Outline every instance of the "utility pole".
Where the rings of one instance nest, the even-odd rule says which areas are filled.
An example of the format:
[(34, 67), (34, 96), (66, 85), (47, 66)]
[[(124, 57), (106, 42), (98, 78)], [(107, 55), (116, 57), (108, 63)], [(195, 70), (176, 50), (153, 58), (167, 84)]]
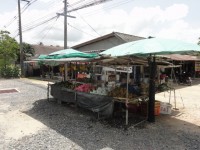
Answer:
[(67, 0), (64, 0), (64, 49), (67, 49)]
[[(23, 61), (24, 55), (23, 51), (22, 36), (22, 32), (21, 17), (21, 11), (20, 0), (18, 0), (18, 9), (19, 23), (19, 35), (20, 49), (20, 59), (21, 73), (21, 77), (24, 77), (24, 70)], [(27, 0), (23, 0), (21, 1), (26, 1), (27, 3), (31, 2)]]
[(67, 15), (67, 10), (68, 4), (67, 0), (64, 0), (64, 13), (57, 13), (58, 16), (61, 16), (59, 15), (64, 16), (64, 49), (67, 49), (67, 17), (73, 18), (77, 18), (75, 16)]
[[(67, 49), (67, 17), (74, 18), (76, 17), (68, 15), (67, 14), (67, 10), (68, 4), (67, 0), (64, 0), (64, 12), (62, 13), (57, 13), (58, 16), (61, 16), (59, 15), (64, 16), (64, 49)], [(64, 81), (66, 81), (67, 73), (68, 75), (67, 70), (67, 63), (65, 63), (64, 66), (65, 70), (64, 68), (65, 71), (64, 76)]]

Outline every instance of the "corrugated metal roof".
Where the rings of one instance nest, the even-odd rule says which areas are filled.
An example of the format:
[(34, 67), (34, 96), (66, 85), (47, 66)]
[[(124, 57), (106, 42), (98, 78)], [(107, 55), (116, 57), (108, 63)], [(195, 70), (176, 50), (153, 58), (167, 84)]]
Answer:
[(181, 61), (200, 61), (200, 58), (196, 56), (186, 55), (176, 54), (173, 54), (169, 55), (162, 55), (162, 57), (164, 57), (168, 58), (172, 60)]
[(115, 37), (120, 38), (123, 42), (124, 40), (124, 43), (132, 41), (141, 40), (139, 39), (144, 39), (146, 38), (142, 37), (131, 35), (118, 32), (114, 32), (107, 34), (103, 36), (101, 36), (99, 37), (85, 42), (71, 47), (72, 48), (76, 49), (81, 47), (87, 45), (103, 40), (111, 37)]
[(126, 42), (129, 42), (138, 40), (145, 39), (144, 37), (141, 37), (128, 34), (116, 32), (114, 32), (115, 35), (119, 37)]

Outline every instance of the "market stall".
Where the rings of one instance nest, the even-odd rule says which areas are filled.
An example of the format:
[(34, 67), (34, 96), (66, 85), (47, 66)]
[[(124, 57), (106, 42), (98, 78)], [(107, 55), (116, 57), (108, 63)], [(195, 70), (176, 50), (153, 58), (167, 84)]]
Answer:
[[(85, 108), (97, 113), (98, 113), (98, 116), (107, 117), (112, 116), (116, 106), (121, 106), (121, 109), (125, 109), (127, 117), (128, 118), (128, 111), (136, 113), (140, 108), (139, 104), (145, 101), (148, 97), (148, 83), (141, 78), (141, 82), (139, 84), (134, 83), (134, 79), (129, 78), (132, 73), (132, 66), (137, 64), (138, 65), (147, 65), (147, 61), (142, 58), (135, 58), (131, 57), (129, 58), (125, 57), (123, 58), (105, 58), (89, 60), (85, 61), (85, 65), (87, 65), (87, 69), (84, 70), (82, 64), (83, 66), (84, 61), (76, 60), (76, 58), (70, 59), (65, 59), (66, 62), (71, 63), (75, 63), (76, 65), (75, 79), (68, 79), (67, 81), (58, 83), (51, 85), (51, 95), (59, 101), (71, 103), (75, 103), (77, 106)], [(143, 110), (147, 112), (147, 104), (145, 110), (142, 107)], [(75, 62), (78, 61), (79, 63)], [(127, 123), (128, 125), (128, 119)]]
[(200, 47), (199, 45), (181, 41), (177, 40), (166, 39), (154, 38), (148, 38), (150, 39), (145, 39), (132, 42), (129, 42), (109, 49), (99, 54), (110, 55), (114, 57), (125, 56), (131, 56), (129, 55), (138, 56), (146, 56), (148, 60), (149, 68), (149, 94), (148, 115), (148, 121), (151, 122), (155, 122), (155, 118), (154, 114), (155, 108), (155, 91), (156, 93), (155, 86), (156, 72), (157, 68), (156, 59), (155, 55), (159, 55), (176, 53), (180, 54), (189, 53), (199, 52), (200, 51)]
[[(86, 102), (85, 109), (86, 108), (100, 113), (103, 109), (105, 113), (105, 107), (102, 109), (94, 109), (97, 105), (93, 103), (93, 98), (88, 97), (98, 97), (100, 94), (102, 98), (108, 97), (111, 99), (106, 102), (110, 101), (110, 103), (118, 101), (122, 101), (125, 105), (126, 113), (126, 124), (128, 124), (128, 115), (129, 107), (128, 105), (132, 102), (131, 99), (135, 101), (136, 100), (144, 99), (148, 98), (149, 102), (148, 103), (148, 121), (153, 122), (155, 121), (155, 104), (156, 80), (157, 62), (155, 54), (174, 53), (176, 52), (181, 53), (187, 51), (199, 50), (200, 52), (200, 47), (196, 45), (170, 40), (165, 40), (155, 38), (151, 39), (147, 39), (134, 42), (130, 42), (110, 49), (101, 53), (103, 55), (109, 55), (112, 57), (111, 60), (107, 59), (106, 61), (104, 58), (104, 64), (112, 65), (114, 70), (117, 70), (119, 66), (127, 66), (126, 73), (125, 77), (127, 82), (123, 84), (123, 91), (121, 84), (117, 87), (117, 71), (115, 71), (115, 75), (104, 76), (103, 78), (107, 79), (115, 80), (115, 84), (111, 84), (111, 88), (106, 90), (105, 83), (101, 81), (101, 75), (99, 76), (92, 72), (92, 74), (86, 75), (82, 73), (78, 76), (85, 77), (90, 76), (95, 82), (97, 86), (93, 83), (77, 85), (77, 80), (78, 72), (76, 71), (75, 75), (75, 79), (74, 84), (72, 80), (72, 82), (75, 86), (73, 90), (75, 94), (71, 96), (75, 96), (75, 104), (82, 104), (77, 101), (80, 101), (81, 97), (85, 97), (85, 101), (81, 101)], [(145, 83), (149, 84), (149, 88), (146, 88), (148, 92), (142, 97), (139, 95), (136, 96), (129, 92), (130, 87), (129, 85), (130, 73), (128, 68), (134, 64), (148, 64), (149, 81)], [(97, 59), (94, 61), (91, 58), (90, 62), (94, 62), (101, 65), (101, 59)], [(121, 59), (126, 62), (123, 64), (121, 64)], [(121, 92), (121, 94), (116, 96), (115, 94)], [(76, 67), (78, 61), (75, 60)], [(87, 103), (86, 100), (86, 99), (91, 101)], [(92, 101), (92, 105), (88, 106), (90, 103)], [(107, 116), (110, 116), (113, 111), (109, 111), (112, 112)], [(111, 91), (115, 89), (115, 93)], [(143, 56), (144, 59), (138, 56)], [(101, 85), (101, 87), (97, 85)], [(104, 106), (108, 104), (106, 103)]]

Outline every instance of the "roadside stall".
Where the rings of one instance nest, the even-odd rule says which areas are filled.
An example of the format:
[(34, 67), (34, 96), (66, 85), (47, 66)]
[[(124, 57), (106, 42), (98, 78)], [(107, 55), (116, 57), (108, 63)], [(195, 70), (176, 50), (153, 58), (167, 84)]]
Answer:
[(152, 38), (148, 38), (150, 39), (145, 39), (126, 43), (109, 49), (99, 54), (110, 55), (113, 57), (126, 56), (131, 56), (129, 55), (136, 56), (146, 56), (149, 66), (149, 95), (148, 112), (148, 116), (147, 120), (150, 122), (155, 122), (155, 115), (154, 117), (155, 111), (155, 104), (156, 82), (156, 74), (157, 66), (156, 59), (155, 55), (159, 55), (176, 53), (180, 54), (189, 53), (199, 52), (200, 50), (200, 46), (196, 44), (189, 43), (181, 41), (168, 39)]
[[(113, 105), (116, 100), (124, 101), (126, 113), (126, 125), (128, 125), (128, 115), (130, 99), (136, 99), (136, 96), (129, 93), (129, 89), (130, 69), (127, 69), (133, 64), (141, 64), (141, 59), (143, 63), (148, 64), (149, 80), (147, 83), (149, 88), (146, 88), (148, 92), (146, 92), (143, 98), (149, 100), (147, 107), (148, 107), (147, 118), (149, 122), (155, 122), (155, 100), (156, 84), (157, 76), (156, 78), (157, 63), (156, 59), (155, 54), (176, 53), (176, 52), (181, 53), (187, 51), (194, 51), (192, 50), (200, 51), (200, 47), (194, 44), (190, 44), (182, 42), (178, 42), (174, 40), (166, 40), (154, 38), (152, 39), (147, 39), (128, 43), (117, 46), (100, 53), (100, 55), (110, 56), (113, 61), (109, 60), (106, 62), (107, 59), (99, 59), (102, 57), (93, 57), (89, 60), (86, 60), (86, 62), (96, 62), (96, 65), (102, 66), (106, 64), (114, 66), (114, 67), (108, 66), (115, 70), (115, 78), (113, 74), (109, 74), (110, 70), (106, 70), (109, 76), (95, 75), (95, 65), (92, 65), (93, 71), (90, 75), (84, 73), (79, 74), (78, 70), (75, 71), (75, 80), (68, 80), (67, 86), (71, 85), (72, 89), (64, 88), (61, 86), (60, 95), (63, 95), (61, 91), (67, 92), (72, 94), (71, 97), (74, 97), (74, 101), (76, 105), (93, 111), (98, 113), (98, 115), (111, 116), (113, 112)], [(116, 84), (111, 85), (112, 88), (105, 90), (107, 89), (102, 86), (109, 87), (107, 82), (102, 84), (102, 79), (108, 78), (111, 82), (115, 80), (115, 84), (118, 79), (117, 75), (122, 73), (117, 73), (118, 66), (122, 67), (123, 66), (127, 67), (125, 77), (127, 82), (123, 85), (126, 90), (116, 89), (116, 91), (112, 92), (113, 89), (117, 88)], [(79, 83), (77, 80), (77, 77), (82, 78), (88, 77), (87, 76), (94, 80), (94, 83), (86, 84)], [(56, 93), (60, 92), (53, 92), (53, 89), (60, 88), (60, 87), (55, 84), (51, 86), (51, 93), (55, 98), (60, 100)], [(71, 62), (75, 63), (77, 68), (77, 62), (82, 62), (75, 59), (74, 61), (64, 60), (68, 65), (70, 61)], [(122, 65), (120, 59), (127, 61)], [(120, 96), (124, 96), (119, 98), (119, 95), (115, 95), (117, 93), (121, 93)], [(139, 94), (137, 99), (140, 99)], [(101, 82), (101, 87), (96, 85), (100, 85)], [(108, 62), (113, 62), (109, 64)], [(68, 95), (66, 93), (66, 98)], [(100, 61), (104, 60), (104, 62)], [(60, 96), (63, 98), (64, 96)], [(72, 100), (70, 97), (70, 101)], [(66, 85), (66, 83), (63, 84)]]
[[(127, 105), (131, 111), (136, 111), (133, 107), (138, 104), (139, 100), (143, 98), (147, 98), (147, 93), (148, 85), (141, 84), (143, 88), (141, 88), (138, 86), (134, 85), (133, 80), (129, 83), (129, 78), (132, 71), (132, 67), (134, 64), (141, 65), (147, 65), (147, 61), (143, 59), (139, 58), (123, 58), (112, 58), (106, 59), (105, 57), (83, 58), (76, 57), (68, 58), (60, 58), (59, 60), (58, 56), (51, 56), (51, 58), (46, 59), (42, 58), (42, 61), (48, 64), (61, 63), (67, 64), (67, 68), (66, 81), (58, 82), (48, 87), (48, 98), (49, 96), (49, 91), (53, 97), (60, 103), (62, 102), (73, 103), (80, 107), (85, 108), (97, 113), (99, 117), (109, 117), (113, 115), (114, 106), (115, 102), (121, 103)], [(126, 99), (128, 93), (130, 102), (127, 102)], [(73, 71), (74, 77), (71, 76)], [(128, 84), (128, 89), (126, 88)], [(57, 57), (58, 59), (54, 59)], [(128, 64), (129, 66), (125, 65)]]

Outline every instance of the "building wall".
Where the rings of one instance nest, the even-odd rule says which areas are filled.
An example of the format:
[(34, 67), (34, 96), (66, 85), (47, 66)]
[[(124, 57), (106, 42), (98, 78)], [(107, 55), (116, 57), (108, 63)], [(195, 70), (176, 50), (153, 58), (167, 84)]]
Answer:
[(124, 41), (115, 37), (109, 37), (111, 38), (103, 39), (103, 40), (92, 43), (78, 48), (74, 48), (77, 50), (82, 51), (99, 50), (105, 50), (121, 44), (125, 43)]

